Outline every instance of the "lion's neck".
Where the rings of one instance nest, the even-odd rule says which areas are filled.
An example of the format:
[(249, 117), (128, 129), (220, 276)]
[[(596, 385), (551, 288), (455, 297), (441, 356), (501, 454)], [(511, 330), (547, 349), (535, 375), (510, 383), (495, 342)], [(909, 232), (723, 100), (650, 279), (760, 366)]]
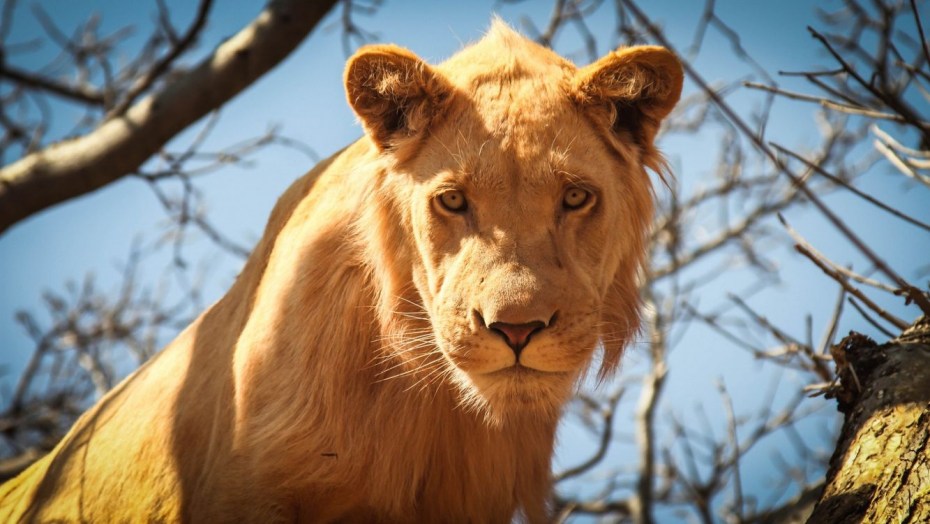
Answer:
[[(394, 514), (398, 520), (440, 521), (449, 515), (460, 515), (465, 520), (480, 522), (509, 520), (519, 505), (535, 521), (542, 521), (546, 502), (538, 494), (549, 492), (550, 464), (557, 419), (540, 417), (538, 413), (516, 414), (493, 424), (483, 412), (462, 406), (461, 394), (442, 371), (442, 362), (404, 364), (395, 357), (386, 357), (382, 342), (393, 337), (381, 329), (372, 327), (364, 350), (366, 366), (351, 364), (340, 375), (355, 378), (345, 384), (345, 393), (360, 410), (347, 410), (348, 415), (334, 429), (332, 450), (346, 475), (334, 482), (344, 487), (351, 506), (372, 506), (381, 514)], [(422, 348), (422, 354), (439, 352), (434, 348)]]
[(387, 382), (367, 399), (369, 409), (354, 421), (363, 431), (355, 451), (369, 463), (364, 484), (369, 503), (399, 516), (410, 515), (414, 506), (419, 521), (440, 521), (443, 515), (470, 515), (472, 521), (497, 521), (499, 516), (512, 514), (518, 502), (531, 513), (540, 513), (546, 501), (530, 499), (538, 493), (548, 493), (550, 462), (556, 425), (555, 421), (539, 419), (531, 415), (512, 417), (497, 424), (490, 424), (482, 414), (461, 407), (453, 385), (441, 382), (426, 388), (422, 388), (423, 377), (413, 374)]

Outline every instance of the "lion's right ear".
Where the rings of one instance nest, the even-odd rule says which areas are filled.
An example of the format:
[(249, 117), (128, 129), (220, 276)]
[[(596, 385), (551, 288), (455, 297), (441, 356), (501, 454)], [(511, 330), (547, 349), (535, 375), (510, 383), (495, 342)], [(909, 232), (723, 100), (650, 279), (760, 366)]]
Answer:
[(381, 150), (385, 150), (397, 145), (400, 140), (421, 134), (439, 114), (452, 93), (452, 87), (441, 75), (410, 51), (394, 45), (371, 45), (363, 47), (348, 61), (345, 74), (345, 85), (349, 103), (360, 119), (367, 133)]

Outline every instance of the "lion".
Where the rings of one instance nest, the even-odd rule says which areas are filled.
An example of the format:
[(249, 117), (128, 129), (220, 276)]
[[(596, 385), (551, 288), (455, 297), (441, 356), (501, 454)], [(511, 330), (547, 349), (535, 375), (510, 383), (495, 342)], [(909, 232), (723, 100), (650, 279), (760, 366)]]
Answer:
[(364, 128), (364, 137), (323, 162), (289, 188), (275, 206), (262, 237), (229, 292), (209, 308), (160, 353), (117, 386), (81, 417), (53, 451), (0, 489), (0, 522), (291, 522), (473, 522), (546, 521), (550, 491), (550, 463), (561, 409), (595, 360), (602, 378), (610, 375), (639, 325), (638, 280), (653, 212), (654, 191), (647, 170), (664, 175), (667, 168), (653, 141), (660, 125), (679, 99), (682, 83), (681, 63), (667, 49), (651, 46), (622, 48), (580, 68), (496, 20), (484, 37), (435, 67), (394, 44), (363, 46), (348, 62), (344, 79), (348, 100)]

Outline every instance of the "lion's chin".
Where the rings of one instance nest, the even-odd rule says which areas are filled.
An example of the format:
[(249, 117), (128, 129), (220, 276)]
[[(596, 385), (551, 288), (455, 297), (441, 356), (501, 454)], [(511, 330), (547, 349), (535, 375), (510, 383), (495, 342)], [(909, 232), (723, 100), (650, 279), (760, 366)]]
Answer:
[(489, 422), (500, 424), (512, 419), (528, 417), (539, 418), (556, 418), (560, 415), (562, 406), (570, 397), (576, 377), (572, 373), (543, 371), (516, 364), (501, 369), (484, 373), (470, 373), (460, 370), (459, 375), (464, 396), (463, 403), (466, 407), (473, 408), (485, 415)]

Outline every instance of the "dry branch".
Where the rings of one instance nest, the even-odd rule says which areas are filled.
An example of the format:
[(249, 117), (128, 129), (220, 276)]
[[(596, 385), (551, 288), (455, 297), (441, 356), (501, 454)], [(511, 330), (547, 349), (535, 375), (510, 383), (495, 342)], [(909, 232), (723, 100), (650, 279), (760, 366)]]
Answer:
[(851, 285), (841, 273), (830, 267), (813, 253), (805, 246), (801, 245), (797, 245), (796, 250), (809, 259), (828, 276), (842, 285), (845, 290), (860, 300), (876, 313), (899, 329), (907, 328), (907, 323), (900, 319), (892, 315), (866, 297), (859, 289)]
[(254, 21), (221, 45), (196, 67), (168, 85), (163, 90), (140, 101), (127, 110), (125, 114), (107, 121), (87, 135), (59, 143), (27, 156), (0, 170), (0, 233), (24, 218), (53, 205), (97, 189), (134, 171), (179, 132), (229, 100), (288, 56), (319, 22), (336, 0), (309, 2), (298, 0), (278, 0), (271, 3)]
[(783, 89), (776, 86), (772, 86), (755, 82), (743, 82), (745, 87), (764, 91), (791, 99), (816, 103), (827, 109), (849, 114), (892, 121), (902, 123), (906, 122), (905, 118), (897, 114), (877, 111), (866, 108), (842, 104), (828, 98), (812, 96)]
[(930, 231), (930, 224), (925, 223), (905, 214), (864, 192), (859, 190), (841, 178), (831, 174), (816, 164), (808, 160), (802, 156), (780, 145), (773, 143), (772, 147), (779, 151), (800, 161), (808, 167), (832, 182), (842, 186), (849, 191), (873, 205), (897, 217), (925, 230)]
[[(774, 152), (745, 122), (729, 104), (714, 93), (708, 84), (692, 65), (682, 62), (687, 76), (706, 92), (731, 123), (775, 165), (781, 173), (785, 174), (822, 215), (867, 258), (882, 272), (895, 281), (909, 299), (918, 305), (925, 314), (930, 314), (930, 299), (925, 292), (908, 283), (883, 260), (833, 211), (810, 188), (803, 177), (793, 172)], [(675, 48), (660, 30), (652, 23), (632, 0), (619, 0), (644, 25), (655, 40), (674, 52)], [(926, 129), (921, 120), (902, 102), (870, 88), (874, 92), (920, 131), (930, 133), (930, 129)], [(836, 51), (825, 37), (809, 27), (812, 34), (825, 44), (833, 56), (847, 68), (848, 64)], [(850, 73), (863, 85), (869, 85), (850, 69)]]

